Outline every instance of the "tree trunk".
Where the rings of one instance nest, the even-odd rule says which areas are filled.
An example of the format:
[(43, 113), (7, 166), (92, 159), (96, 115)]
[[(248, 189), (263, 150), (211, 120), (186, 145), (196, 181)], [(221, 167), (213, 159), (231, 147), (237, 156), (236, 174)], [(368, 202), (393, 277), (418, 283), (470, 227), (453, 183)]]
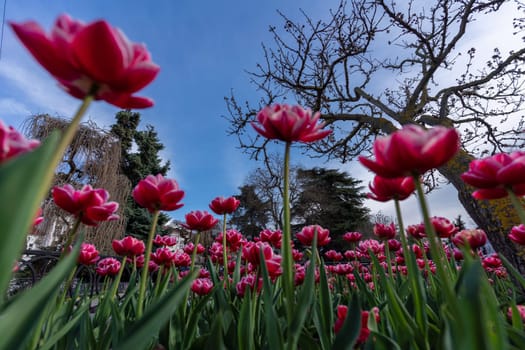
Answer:
[(478, 226), (486, 232), (489, 240), (496, 251), (507, 259), (519, 270), (522, 275), (525, 275), (525, 247), (516, 245), (506, 237), (513, 226), (518, 225), (520, 221), (513, 207), (508, 198), (488, 201), (484, 200), (477, 200), (472, 197), (473, 188), (465, 184), (459, 175), (468, 170), (469, 162), (475, 158), (463, 150), (460, 150), (456, 156), (444, 166), (438, 169), (445, 178), (451, 182), (458, 192), (458, 198), (467, 212)]

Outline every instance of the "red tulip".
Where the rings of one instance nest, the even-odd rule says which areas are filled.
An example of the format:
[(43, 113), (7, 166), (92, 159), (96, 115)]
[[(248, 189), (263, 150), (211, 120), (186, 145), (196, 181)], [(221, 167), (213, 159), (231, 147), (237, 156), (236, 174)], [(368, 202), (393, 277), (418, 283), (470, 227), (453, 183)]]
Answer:
[(452, 242), (458, 247), (461, 247), (465, 245), (465, 242), (469, 244), (470, 248), (475, 249), (481, 247), (485, 245), (487, 241), (487, 237), (485, 232), (481, 229), (468, 229), (457, 232), (452, 238)]
[(263, 282), (262, 278), (258, 278), (254, 275), (253, 274), (249, 274), (247, 275), (242, 277), (238, 283), (236, 285), (236, 290), (237, 294), (241, 297), (243, 297), (247, 291), (257, 289), (257, 293), (258, 292), (262, 289)]
[[(184, 246), (183, 251), (187, 254), (193, 254), (193, 252), (195, 248), (195, 246), (193, 242), (189, 242)], [(205, 252), (205, 247), (201, 244), (199, 243), (197, 246), (196, 254), (201, 254)]]
[(416, 239), (420, 239), (426, 237), (426, 233), (424, 224), (422, 223), (419, 224), (409, 225), (406, 230), (409, 235)]
[(317, 245), (318, 247), (326, 245), (332, 240), (329, 235), (330, 233), (328, 229), (325, 229), (318, 225), (310, 225), (303, 228), (300, 232), (296, 234), (296, 237), (303, 245), (310, 246), (313, 244), (314, 234), (317, 233)]
[(379, 201), (384, 202), (394, 199), (397, 200), (403, 200), (409, 197), (415, 191), (415, 185), (412, 177), (388, 178), (381, 177), (376, 175), (371, 184), (368, 185), (371, 192), (367, 194), (368, 198)]
[(121, 265), (120, 261), (114, 258), (109, 257), (103, 259), (98, 262), (96, 269), (96, 273), (101, 276), (114, 276), (119, 272)]
[(477, 199), (495, 199), (507, 196), (507, 189), (512, 190), (516, 195), (521, 196), (525, 195), (525, 152), (518, 151), (508, 154), (502, 153), (481, 159), (473, 160), (469, 165), (469, 170), (461, 175), (464, 182), (479, 189), (472, 194)]
[(80, 252), (78, 258), (78, 264), (85, 265), (92, 265), (96, 263), (99, 259), (99, 253), (95, 246), (92, 244), (86, 243), (82, 243), (81, 245)]
[(210, 292), (213, 288), (213, 283), (211, 279), (207, 278), (198, 278), (194, 280), (192, 284), (191, 289), (195, 294), (200, 295), (200, 296), (209, 294)]
[(176, 252), (173, 257), (173, 262), (176, 267), (187, 267), (191, 265), (191, 256), (188, 254), (184, 252)]
[(133, 109), (149, 107), (153, 105), (153, 100), (132, 95), (152, 82), (158, 73), (160, 68), (152, 62), (150, 54), (144, 45), (130, 42), (120, 30), (109, 25), (106, 21), (100, 20), (87, 24), (73, 19), (67, 15), (60, 15), (50, 33), (48, 35), (36, 22), (32, 21), (21, 23), (10, 23), (12, 28), (18, 37), (35, 58), (49, 73), (55, 77), (66, 92), (77, 98), (83, 98), (89, 94), (94, 94), (95, 100), (104, 100), (111, 104), (124, 109)]
[(161, 174), (155, 176), (149, 174), (145, 179), (141, 180), (133, 190), (132, 195), (135, 201), (141, 206), (147, 209), (151, 212), (160, 211), (172, 211), (184, 206), (180, 202), (184, 196), (184, 191), (180, 190), (176, 180), (164, 178)]
[(67, 184), (61, 187), (54, 187), (52, 193), (55, 204), (64, 210), (80, 218), (83, 223), (90, 226), (95, 226), (100, 222), (105, 221), (116, 220), (120, 217), (115, 214), (119, 206), (117, 202), (108, 202), (109, 194), (106, 190), (101, 188), (97, 189), (93, 189), (90, 185), (86, 185), (80, 190), (75, 190), (71, 185)]
[(12, 158), (24, 153), (28, 152), (34, 149), (40, 145), (40, 141), (36, 140), (28, 140), (20, 133), (11, 126), (6, 126), (0, 119), (0, 164), (5, 162)]
[[(246, 240), (240, 232), (234, 229), (231, 229), (226, 231), (226, 241), (229, 253), (234, 253), (238, 251), (246, 241)], [(223, 233), (220, 233), (215, 239), (215, 241), (221, 243), (223, 239)]]
[(394, 222), (389, 225), (382, 224), (380, 223), (376, 223), (373, 228), (374, 233), (379, 239), (384, 240), (388, 240), (393, 239), (396, 235), (396, 228)]
[(131, 236), (127, 236), (120, 240), (113, 240), (112, 246), (116, 254), (122, 256), (132, 257), (140, 255), (144, 253), (145, 249), (145, 245), (143, 241)]
[(276, 104), (263, 108), (257, 115), (257, 122), (252, 122), (253, 128), (261, 135), (269, 139), (276, 139), (287, 142), (294, 142), (296, 141), (306, 143), (317, 141), (325, 137), (331, 133), (331, 130), (322, 130), (324, 123), (317, 124), (321, 114), (317, 112), (312, 115), (312, 112), (299, 106), (293, 106)]
[(231, 214), (237, 209), (240, 204), (240, 200), (234, 197), (230, 197), (226, 198), (222, 197), (217, 197), (213, 199), (209, 206), (212, 211), (218, 215)]
[(525, 245), (525, 226), (524, 224), (520, 224), (520, 225), (512, 227), (510, 234), (508, 236), (509, 239), (516, 243), (521, 245)]
[(198, 211), (193, 211), (185, 215), (186, 223), (181, 224), (185, 227), (190, 230), (203, 231), (207, 231), (211, 229), (218, 223), (218, 219), (215, 218), (210, 214), (206, 211), (200, 211), (196, 210)]
[(333, 261), (340, 261), (343, 259), (343, 255), (341, 253), (334, 250), (330, 250), (326, 252), (325, 251), (324, 257), (325, 255), (326, 259)]
[(248, 242), (243, 246), (242, 251), (242, 255), (243, 259), (256, 266), (260, 265), (260, 251), (262, 250), (263, 255), (265, 260), (270, 260), (273, 256), (273, 249), (268, 243), (264, 242)]
[(359, 161), (366, 167), (381, 177), (392, 178), (419, 175), (424, 173), (430, 169), (440, 167), (453, 157), (459, 148), (459, 135), (456, 130), (438, 126), (428, 130), (426, 130), (416, 125), (407, 125), (387, 136), (379, 138), (374, 142), (374, 149), (375, 161), (362, 156), (359, 157)]

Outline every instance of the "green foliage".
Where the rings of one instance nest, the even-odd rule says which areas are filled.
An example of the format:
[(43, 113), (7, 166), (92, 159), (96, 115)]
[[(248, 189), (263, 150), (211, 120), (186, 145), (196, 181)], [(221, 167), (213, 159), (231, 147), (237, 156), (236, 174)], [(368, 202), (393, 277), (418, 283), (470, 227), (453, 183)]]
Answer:
[(235, 197), (240, 200), (240, 205), (236, 211), (231, 215), (230, 223), (234, 226), (247, 237), (254, 237), (259, 235), (260, 231), (266, 228), (269, 220), (267, 212), (268, 210), (268, 204), (262, 201), (256, 193), (256, 187), (252, 185), (244, 185), (239, 188), (241, 193), (235, 196)]
[[(132, 187), (136, 186), (140, 180), (151, 174), (154, 175), (159, 174), (166, 175), (170, 168), (170, 161), (163, 164), (159, 156), (159, 152), (164, 149), (153, 126), (147, 125), (145, 130), (138, 130), (140, 122), (140, 113), (126, 110), (117, 112), (116, 117), (116, 122), (111, 127), (111, 133), (115, 135), (121, 142), (121, 169), (123, 174), (130, 180)], [(127, 199), (124, 209), (124, 214), (127, 219), (126, 230), (126, 234), (142, 238), (147, 236), (151, 219), (151, 214), (143, 208), (137, 205), (131, 196)], [(159, 218), (159, 234), (163, 224), (165, 224), (169, 219), (168, 215), (162, 214)], [(136, 152), (132, 149), (136, 146)]]

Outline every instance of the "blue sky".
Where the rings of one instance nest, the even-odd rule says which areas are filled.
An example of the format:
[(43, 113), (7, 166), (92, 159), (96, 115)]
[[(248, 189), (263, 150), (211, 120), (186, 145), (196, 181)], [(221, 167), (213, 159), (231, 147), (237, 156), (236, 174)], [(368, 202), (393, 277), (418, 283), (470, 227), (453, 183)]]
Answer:
[[(169, 175), (177, 180), (186, 194), (184, 207), (169, 215), (180, 220), (188, 211), (208, 209), (208, 203), (216, 196), (235, 195), (249, 172), (258, 165), (238, 150), (236, 137), (227, 137), (228, 122), (221, 116), (228, 114), (224, 100), (232, 88), (239, 99), (257, 101), (258, 95), (244, 70), (252, 70), (262, 57), (261, 42), (270, 43), (269, 25), (281, 25), (277, 9), (292, 17), (299, 18), (301, 9), (317, 18), (327, 16), (329, 9), (337, 6), (339, 0), (322, 0), (287, 1), (279, 0), (251, 1), (231, 0), (202, 2), (165, 0), (152, 2), (131, 0), (116, 2), (104, 0), (75, 1), (7, 0), (6, 19), (12, 21), (36, 20), (48, 31), (58, 14), (65, 13), (87, 22), (101, 18), (122, 29), (130, 40), (146, 44), (154, 60), (162, 68), (158, 78), (139, 94), (155, 99), (156, 104), (152, 108), (141, 110), (142, 125), (153, 124), (166, 148), (161, 156), (170, 160), (172, 169)], [(17, 40), (8, 26), (4, 30), (3, 45), (0, 61), (0, 119), (16, 127), (28, 116), (40, 113), (70, 117), (79, 105), (79, 101), (62, 92), (46, 71), (37, 64)], [(458, 206), (453, 190), (446, 188), (433, 196), (434, 214), (453, 217), (460, 213), (467, 217)], [(110, 125), (119, 109), (103, 102), (97, 102), (90, 107), (87, 116), (102, 126)], [(342, 168), (367, 184), (371, 176), (363, 168), (352, 163)], [(388, 215), (393, 215), (392, 204), (380, 204), (370, 201), (367, 205)], [(317, 164), (339, 168), (337, 163)], [(415, 205), (413, 201), (406, 204), (409, 208)], [(311, 161), (305, 160), (306, 164), (313, 165)]]

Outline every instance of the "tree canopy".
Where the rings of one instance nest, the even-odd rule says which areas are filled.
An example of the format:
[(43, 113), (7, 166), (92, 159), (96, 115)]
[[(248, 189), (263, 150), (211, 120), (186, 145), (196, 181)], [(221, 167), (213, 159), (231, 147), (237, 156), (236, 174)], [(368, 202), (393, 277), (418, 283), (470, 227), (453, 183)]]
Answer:
[(462, 148), (455, 158), (436, 172), (431, 172), (426, 182), (432, 189), (442, 181), (450, 183), (458, 190), (458, 198), (477, 225), (486, 231), (494, 247), (525, 274), (525, 262), (519, 257), (518, 250), (506, 237), (511, 227), (519, 222), (509, 201), (477, 202), (471, 196), (472, 189), (465, 185), (460, 177), (474, 157), (525, 147), (523, 107), (525, 83), (523, 65), (525, 46), (522, 40), (515, 40), (517, 46), (506, 52), (499, 49), (496, 42), (490, 54), (483, 53), (487, 43), (478, 41), (478, 47), (473, 47), (473, 25), (493, 27), (494, 23), (512, 21), (502, 16), (503, 11), (511, 6), (515, 17), (512, 23), (515, 37), (525, 29), (524, 2), (517, 0), (449, 0), (396, 2), (383, 0), (343, 0), (338, 8), (331, 11), (327, 19), (321, 20), (307, 14), (297, 21), (280, 12), (283, 26), (270, 26), (274, 41), (263, 45), (262, 60), (250, 74), (253, 83), (262, 94), (256, 105), (238, 101), (234, 94), (226, 98), (230, 122), (230, 133), (238, 137), (241, 146), (254, 157), (262, 156), (269, 141), (246, 131), (261, 106), (289, 100), (321, 112), (321, 117), (333, 131), (332, 136), (322, 141), (304, 146), (312, 154), (345, 162), (361, 154), (368, 154), (377, 136), (388, 134), (407, 124), (417, 124), (426, 128), (438, 125), (458, 128), (462, 135)]

